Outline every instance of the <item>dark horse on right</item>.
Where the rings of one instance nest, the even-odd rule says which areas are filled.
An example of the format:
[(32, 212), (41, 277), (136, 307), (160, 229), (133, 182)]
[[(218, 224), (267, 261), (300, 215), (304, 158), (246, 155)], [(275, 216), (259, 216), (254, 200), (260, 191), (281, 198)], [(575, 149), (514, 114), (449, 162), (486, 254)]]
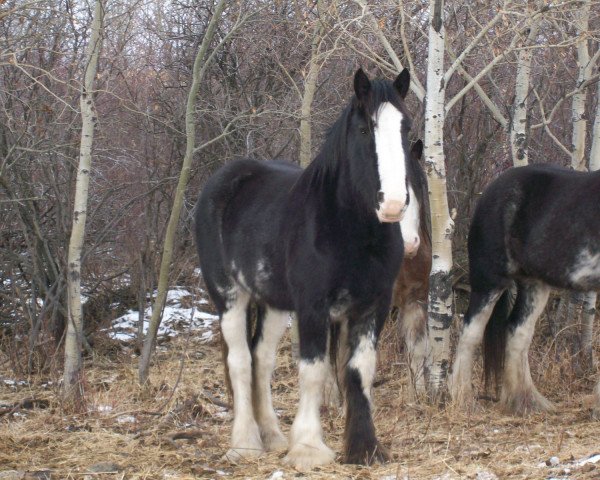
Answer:
[[(489, 185), (478, 202), (470, 228), (468, 243), (471, 295), (449, 383), (451, 395), (460, 404), (471, 398), (472, 363), (474, 350), (484, 337), (484, 370), (486, 381), (493, 380), (500, 384), (500, 403), (508, 410), (521, 414), (533, 411), (551, 410), (553, 406), (534, 386), (530, 371), (528, 352), (537, 320), (546, 305), (551, 288), (587, 291), (600, 290), (600, 171), (584, 173), (546, 165), (533, 165), (509, 169)], [(595, 391), (595, 416), (600, 412), (600, 382)], [(511, 301), (511, 290), (516, 290), (516, 297)]]

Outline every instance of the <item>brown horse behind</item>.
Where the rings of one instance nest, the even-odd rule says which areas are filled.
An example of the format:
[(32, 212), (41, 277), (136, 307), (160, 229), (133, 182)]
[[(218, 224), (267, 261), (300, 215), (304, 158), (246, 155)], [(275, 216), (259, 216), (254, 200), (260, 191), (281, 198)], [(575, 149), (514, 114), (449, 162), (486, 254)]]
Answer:
[(428, 193), (426, 177), (418, 161), (421, 155), (421, 150), (413, 147), (413, 166), (419, 170), (413, 177), (421, 180), (419, 186), (413, 184), (415, 192), (411, 191), (411, 200), (401, 226), (405, 249), (404, 261), (394, 286), (392, 303), (393, 311), (397, 310), (399, 332), (404, 341), (404, 350), (407, 356), (414, 388), (418, 394), (424, 394), (426, 389), (426, 377), (428, 373), (429, 346), (427, 324), (427, 311), (429, 284), (429, 279), (432, 263), (432, 251), (430, 230), (428, 218)]

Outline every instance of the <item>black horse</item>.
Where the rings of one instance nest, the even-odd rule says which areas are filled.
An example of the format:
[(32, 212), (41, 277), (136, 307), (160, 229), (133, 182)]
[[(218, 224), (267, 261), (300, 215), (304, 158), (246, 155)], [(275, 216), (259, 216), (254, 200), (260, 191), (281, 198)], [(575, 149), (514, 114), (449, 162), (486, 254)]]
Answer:
[[(529, 369), (528, 352), (536, 322), (546, 304), (551, 287), (583, 291), (600, 290), (600, 172), (583, 173), (545, 165), (537, 165), (510, 169), (504, 173), (487, 188), (479, 201), (471, 224), (468, 243), (471, 291), (470, 300), (458, 346), (450, 383), (451, 394), (459, 403), (467, 400), (471, 393), (472, 356), (484, 336), (484, 369), (486, 380), (498, 380), (501, 385), (501, 403), (509, 410), (519, 413), (535, 410), (549, 410), (553, 406), (534, 386)], [(600, 383), (596, 392), (598, 409), (600, 405)], [(516, 298), (511, 302), (510, 290), (516, 290)]]
[[(346, 396), (345, 462), (368, 463), (387, 457), (377, 440), (371, 414), (371, 389), (375, 373), (377, 341), (389, 309), (393, 285), (403, 259), (403, 244), (399, 222), (409, 202), (407, 173), (409, 160), (408, 135), (410, 119), (404, 103), (411, 77), (406, 69), (393, 82), (369, 79), (361, 69), (354, 76), (354, 95), (332, 127), (319, 154), (305, 171), (286, 163), (245, 159), (228, 163), (207, 181), (196, 209), (196, 238), (203, 275), (210, 295), (220, 315), (220, 326), (227, 349), (227, 367), (233, 393), (234, 413), (231, 448), (225, 456), (231, 460), (258, 455), (264, 450), (283, 448), (288, 444), (279, 428), (271, 401), (270, 380), (275, 360), (276, 346), (288, 323), (287, 311), (296, 311), (300, 335), (299, 406), (291, 431), (287, 463), (302, 470), (333, 461), (334, 453), (323, 442), (319, 414), (324, 383), (330, 368), (327, 350), (331, 322), (344, 323), (348, 331), (347, 342), (350, 355), (345, 374)], [(250, 332), (250, 306), (258, 313), (255, 331)]]

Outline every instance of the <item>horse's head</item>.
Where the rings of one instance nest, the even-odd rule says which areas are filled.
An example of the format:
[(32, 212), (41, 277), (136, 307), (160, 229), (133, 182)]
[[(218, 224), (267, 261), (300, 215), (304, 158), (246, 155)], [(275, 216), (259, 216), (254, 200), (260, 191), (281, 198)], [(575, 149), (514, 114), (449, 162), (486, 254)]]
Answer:
[(410, 258), (415, 256), (420, 245), (421, 210), (422, 206), (420, 200), (426, 193), (426, 180), (419, 164), (419, 160), (423, 151), (423, 143), (419, 139), (412, 147), (410, 153), (411, 157), (408, 172), (408, 187), (410, 200), (404, 216), (400, 223), (404, 246), (404, 252), (405, 256)]
[(410, 86), (410, 74), (405, 68), (393, 82), (377, 80), (371, 81), (360, 68), (354, 76), (354, 87), (355, 95), (348, 120), (348, 136), (347, 153), (354, 184), (360, 185), (360, 189), (369, 204), (373, 205), (380, 222), (397, 222), (401, 220), (409, 203), (409, 195), (407, 185), (407, 165), (410, 160), (408, 145), (408, 134), (410, 127), (410, 119), (404, 104), (404, 99)]

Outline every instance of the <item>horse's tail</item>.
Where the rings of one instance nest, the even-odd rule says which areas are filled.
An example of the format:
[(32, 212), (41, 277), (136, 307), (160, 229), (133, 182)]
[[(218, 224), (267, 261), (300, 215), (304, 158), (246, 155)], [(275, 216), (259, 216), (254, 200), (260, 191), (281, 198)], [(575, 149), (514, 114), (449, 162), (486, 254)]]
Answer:
[(483, 348), (484, 382), (486, 390), (492, 383), (497, 394), (500, 385), (501, 375), (504, 365), (506, 344), (508, 332), (508, 319), (512, 306), (510, 289), (506, 289), (495, 305), (484, 332)]

